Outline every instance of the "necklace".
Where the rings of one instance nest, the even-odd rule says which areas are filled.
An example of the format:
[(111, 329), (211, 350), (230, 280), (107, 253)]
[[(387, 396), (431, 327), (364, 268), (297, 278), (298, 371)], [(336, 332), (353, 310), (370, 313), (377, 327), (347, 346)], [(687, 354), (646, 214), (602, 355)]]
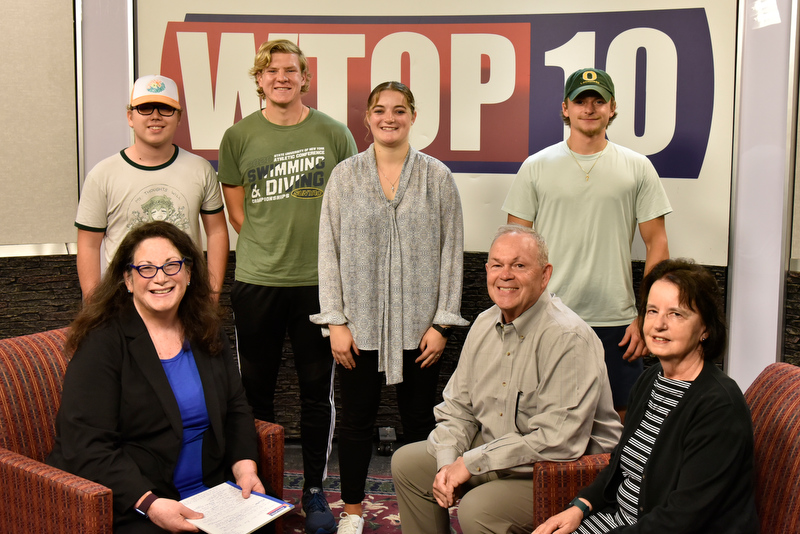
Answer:
[[(301, 107), (301, 112), (297, 121), (295, 125), (299, 124), (301, 122), (306, 110), (306, 106)], [(269, 118), (267, 111), (267, 107), (263, 108), (263, 114), (264, 116), (270, 123), (277, 124)]]
[(387, 184), (390, 185), (391, 191), (393, 192), (395, 191), (395, 187), (400, 179), (400, 175), (401, 173), (398, 174), (397, 179), (393, 182), (392, 182), (388, 179), (388, 175), (384, 172), (381, 171), (380, 167), (378, 167), (379, 177), (386, 181)]
[(585, 175), (585, 180), (588, 181), (590, 177), (590, 173), (591, 173), (594, 167), (603, 155), (605, 151), (605, 147), (600, 153), (598, 157), (594, 161), (594, 162), (588, 171), (585, 170), (575, 156), (574, 152), (568, 147), (568, 150), (573, 159), (578, 166)]
[[(375, 161), (376, 167), (378, 171), (379, 179), (385, 180), (388, 185), (390, 185), (391, 191), (393, 194), (395, 192), (395, 188), (401, 177), (403, 168), (405, 164), (405, 160), (408, 156), (409, 148), (411, 147), (407, 147), (405, 155), (402, 160), (399, 164), (394, 164), (393, 167), (398, 170), (397, 177), (393, 182), (389, 180), (387, 172), (382, 172), (380, 166), (378, 162), (378, 151), (376, 146), (375, 155)], [(392, 159), (390, 158), (382, 158), (385, 159)]]

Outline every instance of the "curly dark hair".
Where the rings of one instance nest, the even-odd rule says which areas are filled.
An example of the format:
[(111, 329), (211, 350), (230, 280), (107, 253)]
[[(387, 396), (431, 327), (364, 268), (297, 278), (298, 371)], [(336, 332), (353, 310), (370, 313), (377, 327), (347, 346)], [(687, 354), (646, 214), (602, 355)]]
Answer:
[(643, 279), (640, 289), (639, 324), (642, 335), (648, 295), (654, 282), (664, 279), (678, 287), (680, 303), (699, 313), (708, 333), (707, 339), (700, 344), (704, 360), (715, 360), (724, 353), (727, 343), (727, 326), (723, 308), (722, 293), (712, 273), (689, 258), (666, 259), (656, 265)]
[(100, 283), (95, 289), (71, 325), (67, 341), (67, 351), (72, 354), (92, 330), (120, 316), (127, 307), (132, 305), (132, 298), (125, 284), (124, 275), (132, 271), (131, 266), (136, 250), (143, 241), (153, 238), (166, 238), (186, 260), (183, 268), (190, 269), (192, 279), (179, 305), (178, 316), (187, 339), (212, 355), (219, 355), (223, 349), (220, 334), (223, 313), (213, 301), (207, 266), (202, 252), (188, 235), (169, 222), (155, 221), (137, 226), (125, 236)]

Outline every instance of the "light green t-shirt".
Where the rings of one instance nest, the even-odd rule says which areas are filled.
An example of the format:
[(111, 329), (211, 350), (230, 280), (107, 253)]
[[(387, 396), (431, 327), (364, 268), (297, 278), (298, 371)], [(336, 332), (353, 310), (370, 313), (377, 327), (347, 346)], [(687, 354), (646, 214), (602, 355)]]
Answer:
[(504, 211), (516, 217), (533, 222), (534, 227), (547, 241), (554, 272), (547, 288), (591, 326), (618, 326), (629, 324), (637, 316), (632, 282), (631, 247), (637, 224), (668, 214), (672, 209), (655, 169), (646, 157), (622, 146), (609, 142), (601, 156), (573, 154), (585, 171), (591, 169), (589, 180), (572, 157), (566, 142), (560, 142), (527, 158), (516, 177), (503, 206)]
[(200, 228), (200, 215), (223, 211), (223, 202), (215, 171), (209, 162), (198, 156), (175, 146), (174, 155), (169, 161), (161, 165), (150, 167), (140, 165), (127, 158), (124, 150), (98, 163), (87, 176), (81, 195), (75, 225), (79, 229), (96, 232), (105, 232), (104, 240), (105, 258), (102, 270), (110, 263), (120, 243), (130, 230), (140, 224), (155, 220), (170, 222), (191, 236), (198, 247), (202, 247)]
[(244, 118), (226, 131), (220, 145), (218, 177), (223, 184), (243, 186), (245, 190), (244, 221), (237, 243), (235, 279), (239, 281), (264, 286), (296, 287), (318, 285), (317, 265), (319, 222), (323, 193), (332, 170), (338, 163), (356, 153), (355, 141), (345, 125), (311, 108), (308, 117), (296, 126), (279, 126), (271, 123), (258, 111)]

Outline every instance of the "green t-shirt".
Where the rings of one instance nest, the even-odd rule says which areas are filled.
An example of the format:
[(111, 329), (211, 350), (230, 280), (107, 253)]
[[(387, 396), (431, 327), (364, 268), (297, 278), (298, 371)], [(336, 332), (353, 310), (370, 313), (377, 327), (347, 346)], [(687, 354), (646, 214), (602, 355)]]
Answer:
[(356, 153), (356, 145), (352, 135), (345, 125), (311, 108), (308, 117), (297, 125), (279, 126), (270, 122), (258, 111), (244, 118), (226, 131), (220, 145), (218, 179), (223, 184), (245, 187), (244, 220), (236, 247), (236, 280), (255, 285), (289, 287), (318, 285), (317, 266), (319, 221), (323, 193), (332, 169), (341, 161)]

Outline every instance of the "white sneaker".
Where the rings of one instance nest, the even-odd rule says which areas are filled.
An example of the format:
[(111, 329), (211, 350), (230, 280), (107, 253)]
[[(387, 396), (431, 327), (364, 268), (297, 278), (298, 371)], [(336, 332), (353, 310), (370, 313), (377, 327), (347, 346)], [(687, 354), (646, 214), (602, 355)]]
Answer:
[(352, 514), (348, 514), (345, 512), (340, 513), (340, 519), (338, 527), (338, 534), (362, 534), (364, 523), (363, 517)]

